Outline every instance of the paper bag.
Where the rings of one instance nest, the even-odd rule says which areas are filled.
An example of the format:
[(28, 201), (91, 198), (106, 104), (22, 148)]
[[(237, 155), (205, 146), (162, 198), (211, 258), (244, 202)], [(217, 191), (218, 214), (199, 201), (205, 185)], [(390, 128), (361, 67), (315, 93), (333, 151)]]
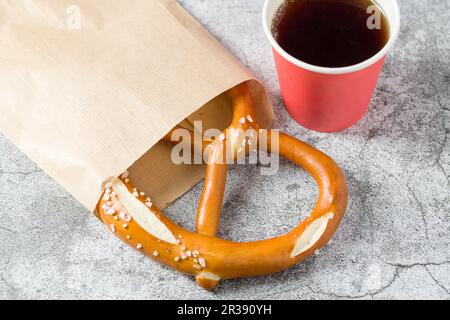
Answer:
[(221, 93), (240, 83), (249, 81), (257, 109), (258, 119), (263, 127), (269, 126), (273, 118), (273, 113), (262, 86), (189, 14), (175, 0), (131, 0), (121, 1), (99, 0), (1, 0), (0, 5), (0, 128), (18, 147), (88, 208), (93, 211), (101, 194), (104, 182), (129, 168), (135, 185), (152, 196), (155, 205), (163, 207), (183, 194), (203, 177), (204, 166), (175, 166), (170, 160), (170, 147), (159, 140), (181, 121), (188, 124), (197, 119), (204, 119), (204, 126), (225, 128), (230, 118), (229, 104)]

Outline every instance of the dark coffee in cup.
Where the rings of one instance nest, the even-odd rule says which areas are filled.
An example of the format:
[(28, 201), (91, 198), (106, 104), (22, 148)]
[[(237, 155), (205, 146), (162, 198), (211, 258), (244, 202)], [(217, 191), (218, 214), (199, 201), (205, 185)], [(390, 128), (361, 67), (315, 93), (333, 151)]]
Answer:
[(272, 31), (276, 40), (283, 49), (292, 56), (304, 62), (317, 66), (334, 68), (354, 65), (364, 61), (377, 54), (387, 43), (389, 39), (389, 25), (383, 11), (371, 0), (286, 0), (278, 10), (272, 26)]

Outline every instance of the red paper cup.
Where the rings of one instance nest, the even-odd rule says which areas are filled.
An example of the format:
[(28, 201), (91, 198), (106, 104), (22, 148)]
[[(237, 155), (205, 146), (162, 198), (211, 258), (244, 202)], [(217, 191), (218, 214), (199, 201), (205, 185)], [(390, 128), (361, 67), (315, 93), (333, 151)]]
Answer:
[(385, 47), (373, 57), (356, 65), (339, 68), (331, 68), (315, 66), (299, 60), (287, 53), (277, 42), (272, 33), (271, 26), (277, 10), (285, 0), (266, 0), (263, 12), (263, 21), (265, 32), (272, 46), (279, 79), (282, 96), (288, 112), (299, 123), (309, 129), (321, 132), (336, 132), (349, 128), (361, 120), (367, 112), (383, 66), (386, 55), (393, 45), (399, 33), (400, 27), (400, 11), (396, 0), (379, 0), (375, 1), (384, 12), (389, 22), (390, 30), (390, 38)]

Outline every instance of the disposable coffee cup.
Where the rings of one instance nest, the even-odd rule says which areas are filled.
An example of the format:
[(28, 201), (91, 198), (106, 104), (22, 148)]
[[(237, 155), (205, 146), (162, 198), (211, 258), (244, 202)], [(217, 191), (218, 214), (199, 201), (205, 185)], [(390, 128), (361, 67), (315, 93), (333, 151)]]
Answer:
[(285, 0), (265, 0), (263, 12), (263, 22), (265, 33), (272, 46), (275, 61), (280, 85), (281, 93), (288, 112), (298, 123), (309, 129), (320, 132), (338, 132), (353, 126), (361, 120), (367, 112), (381, 72), (387, 54), (393, 46), (398, 36), (400, 28), (400, 10), (396, 0), (378, 0), (374, 1), (384, 13), (389, 25), (389, 37), (387, 43), (377, 54), (362, 62), (351, 66), (335, 68), (316, 66), (302, 61), (296, 58), (283, 49), (276, 40), (272, 30), (272, 26), (278, 10)]

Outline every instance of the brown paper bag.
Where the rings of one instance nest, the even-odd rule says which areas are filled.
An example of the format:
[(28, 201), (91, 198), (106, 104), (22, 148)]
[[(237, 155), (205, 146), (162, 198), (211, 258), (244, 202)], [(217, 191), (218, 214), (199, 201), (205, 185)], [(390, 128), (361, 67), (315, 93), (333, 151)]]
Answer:
[(170, 162), (170, 147), (158, 141), (173, 127), (183, 121), (188, 124), (197, 119), (204, 119), (204, 127), (225, 128), (230, 116), (229, 106), (221, 94), (230, 88), (248, 80), (257, 106), (258, 118), (263, 127), (269, 126), (274, 116), (262, 87), (199, 23), (173, 0), (130, 0), (122, 1), (100, 0), (1, 0), (0, 5), (0, 128), (17, 146), (87, 207), (94, 211), (104, 182), (129, 168), (133, 179), (138, 187), (152, 196), (154, 203), (163, 207), (184, 193), (203, 177), (204, 168), (200, 166), (175, 166)]

